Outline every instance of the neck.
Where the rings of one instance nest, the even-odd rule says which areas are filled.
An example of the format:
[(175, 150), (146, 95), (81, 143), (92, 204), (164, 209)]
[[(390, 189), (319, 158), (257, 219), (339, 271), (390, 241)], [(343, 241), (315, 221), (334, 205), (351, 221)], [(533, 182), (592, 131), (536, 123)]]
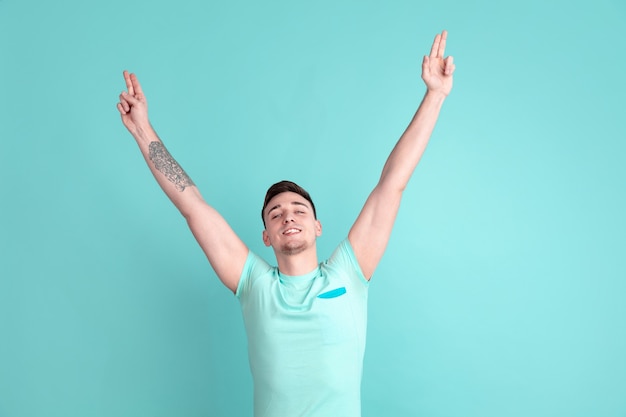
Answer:
[(287, 275), (294, 276), (304, 275), (316, 269), (318, 265), (318, 260), (315, 246), (297, 254), (275, 253), (280, 273)]

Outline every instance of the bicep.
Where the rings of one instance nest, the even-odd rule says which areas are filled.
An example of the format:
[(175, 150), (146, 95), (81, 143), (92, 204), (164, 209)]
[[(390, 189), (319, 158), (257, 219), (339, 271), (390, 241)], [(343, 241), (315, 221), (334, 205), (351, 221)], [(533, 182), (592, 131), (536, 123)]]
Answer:
[(207, 257), (212, 267), (223, 284), (232, 291), (235, 292), (248, 255), (248, 249), (226, 221), (215, 209), (204, 202), (193, 209), (186, 217), (189, 226), (198, 243)]
[(351, 229), (348, 236), (358, 262), (366, 278), (370, 279), (382, 257), (387, 245), (396, 217), (399, 208), (402, 192), (398, 190), (387, 189), (379, 185), (372, 191), (358, 217)]

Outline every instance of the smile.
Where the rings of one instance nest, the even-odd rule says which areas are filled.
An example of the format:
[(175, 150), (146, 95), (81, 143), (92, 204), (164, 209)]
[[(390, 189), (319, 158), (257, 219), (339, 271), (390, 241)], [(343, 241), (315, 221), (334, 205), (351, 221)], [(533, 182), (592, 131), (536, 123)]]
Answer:
[(289, 228), (283, 232), (283, 235), (292, 235), (301, 232), (301, 230), (296, 228)]

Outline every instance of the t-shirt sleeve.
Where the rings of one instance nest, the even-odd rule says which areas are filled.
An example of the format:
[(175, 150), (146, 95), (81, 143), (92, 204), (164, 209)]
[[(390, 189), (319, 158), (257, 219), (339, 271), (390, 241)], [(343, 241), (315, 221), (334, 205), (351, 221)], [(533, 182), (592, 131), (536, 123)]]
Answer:
[(253, 252), (249, 251), (235, 294), (236, 297), (240, 299), (246, 296), (254, 282), (257, 278), (271, 270), (272, 268), (268, 263)]
[(361, 282), (361, 283), (369, 287), (369, 282), (365, 277), (357, 260), (353, 249), (348, 239), (346, 237), (339, 245), (328, 260), (328, 264), (332, 266), (337, 267), (343, 270), (352, 270), (354, 278)]

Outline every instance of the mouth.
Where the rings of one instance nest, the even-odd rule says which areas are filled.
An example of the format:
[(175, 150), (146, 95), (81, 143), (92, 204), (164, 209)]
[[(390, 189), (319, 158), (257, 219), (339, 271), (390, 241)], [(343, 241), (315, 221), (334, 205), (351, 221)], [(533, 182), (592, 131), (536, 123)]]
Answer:
[(286, 229), (282, 234), (286, 236), (288, 236), (296, 234), (301, 232), (301, 229), (292, 227), (293, 228)]

